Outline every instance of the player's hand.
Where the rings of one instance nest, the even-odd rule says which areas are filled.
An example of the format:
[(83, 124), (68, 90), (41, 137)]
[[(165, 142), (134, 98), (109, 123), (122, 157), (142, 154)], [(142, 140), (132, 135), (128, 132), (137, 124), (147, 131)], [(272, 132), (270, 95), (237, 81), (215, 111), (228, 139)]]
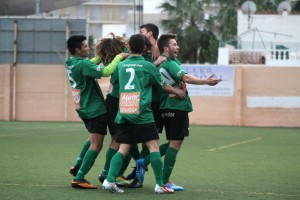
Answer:
[(205, 84), (212, 86), (216, 85), (217, 84), (222, 81), (222, 79), (218, 79), (212, 78), (216, 75), (214, 74), (213, 74), (205, 80), (208, 82)]
[(127, 58), (129, 55), (130, 54), (126, 53), (123, 52), (118, 55), (122, 56), (123, 59)]
[(177, 87), (174, 88), (174, 89), (176, 93), (176, 97), (180, 99), (184, 99), (186, 96), (186, 90), (183, 90)]
[(183, 81), (181, 81), (178, 86), (181, 90), (186, 90), (184, 91), (188, 90), (186, 88), (186, 83)]
[(164, 56), (159, 56), (155, 62), (154, 63), (155, 66), (159, 66), (162, 62), (166, 61), (168, 59)]

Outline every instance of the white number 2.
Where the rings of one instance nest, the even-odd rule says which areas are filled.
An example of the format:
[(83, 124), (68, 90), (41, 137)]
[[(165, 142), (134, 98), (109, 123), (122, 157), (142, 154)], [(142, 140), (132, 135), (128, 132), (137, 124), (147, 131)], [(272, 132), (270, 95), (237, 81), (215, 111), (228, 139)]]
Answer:
[(133, 68), (128, 68), (127, 67), (126, 72), (129, 72), (130, 73), (130, 77), (126, 85), (125, 86), (126, 91), (127, 90), (131, 89), (135, 89), (135, 85), (131, 85), (132, 82), (134, 78), (135, 74), (135, 72)]

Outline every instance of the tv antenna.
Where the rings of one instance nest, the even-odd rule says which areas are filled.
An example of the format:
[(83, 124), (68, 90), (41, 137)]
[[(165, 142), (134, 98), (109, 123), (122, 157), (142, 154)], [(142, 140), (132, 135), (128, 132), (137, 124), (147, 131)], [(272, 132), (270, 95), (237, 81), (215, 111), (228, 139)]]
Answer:
[(252, 33), (253, 33), (252, 45), (252, 49), (254, 49), (255, 43), (255, 34), (257, 33), (264, 48), (265, 49), (267, 49), (266, 45), (260, 33), (270, 34), (274, 35), (275, 38), (278, 35), (286, 37), (294, 37), (291, 35), (284, 34), (273, 32), (268, 31), (260, 30), (256, 27), (251, 29), (243, 33), (238, 36), (239, 42), (243, 36), (244, 37), (249, 34)]
[(285, 1), (282, 2), (278, 5), (277, 10), (278, 14), (282, 14), (284, 11), (289, 12), (291, 11), (291, 6), (289, 2)]
[(257, 10), (256, 5), (253, 1), (246, 1), (242, 4), (241, 9), (242, 11), (248, 15), (248, 29), (249, 31), (250, 27), (251, 22), (250, 24), (251, 17), (251, 14), (254, 14), (256, 11)]

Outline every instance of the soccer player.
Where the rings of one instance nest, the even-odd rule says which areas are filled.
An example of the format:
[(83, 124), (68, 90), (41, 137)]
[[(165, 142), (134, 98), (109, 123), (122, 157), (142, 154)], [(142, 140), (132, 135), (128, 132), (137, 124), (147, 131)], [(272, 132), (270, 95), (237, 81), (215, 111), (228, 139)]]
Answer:
[[(170, 181), (170, 177), (174, 168), (176, 160), (177, 155), (182, 145), (184, 138), (189, 135), (189, 120), (188, 113), (192, 111), (192, 104), (188, 93), (186, 93), (186, 98), (182, 99), (174, 98), (173, 95), (162, 93), (161, 96), (161, 100), (160, 109), (166, 133), (166, 137), (169, 142), (169, 146), (167, 149), (164, 160), (163, 175), (163, 183), (167, 185), (169, 189), (170, 188), (177, 189), (176, 185)], [(170, 84), (174, 87), (178, 87), (180, 88), (186, 86), (182, 86), (182, 82), (193, 84), (201, 85), (205, 84), (208, 85), (213, 86), (219, 83), (222, 79), (214, 79), (212, 74), (208, 79), (202, 79), (191, 75), (186, 73), (175, 60), (179, 51), (179, 47), (176, 41), (176, 34), (164, 34), (160, 36), (158, 43), (158, 47), (160, 51), (161, 55), (166, 57), (167, 61), (163, 62), (159, 67), (159, 71), (166, 83)]]
[(118, 64), (117, 70), (118, 70), (120, 91), (119, 108), (116, 118), (116, 122), (118, 125), (118, 132), (116, 141), (120, 143), (119, 151), (113, 156), (107, 178), (102, 185), (103, 189), (105, 189), (115, 193), (123, 193), (124, 191), (118, 188), (114, 181), (118, 175), (125, 157), (128, 155), (132, 144), (141, 143), (145, 143), (149, 149), (150, 153), (150, 160), (154, 173), (156, 181), (156, 185), (154, 191), (157, 193), (173, 193), (174, 191), (164, 186), (162, 178), (162, 163), (161, 156), (159, 152), (158, 140), (159, 138), (151, 109), (152, 91), (152, 85), (160, 87), (169, 93), (175, 94), (180, 98), (184, 98), (186, 93), (177, 88), (174, 88), (164, 82), (153, 64), (144, 60), (144, 59), (141, 55), (144, 49), (145, 44), (145, 40), (143, 36), (139, 34), (135, 34), (130, 37), (129, 44), (131, 55), (124, 61)]
[(159, 29), (156, 25), (151, 23), (147, 23), (139, 26), (140, 32), (142, 34), (146, 36), (149, 40), (152, 46), (151, 49), (151, 57), (150, 57), (152, 62), (157, 58), (158, 58), (160, 54), (159, 50), (157, 46), (157, 42), (159, 33)]
[(91, 168), (95, 161), (102, 147), (104, 138), (107, 131), (107, 120), (106, 109), (103, 95), (99, 85), (96, 79), (103, 77), (107, 77), (111, 75), (119, 62), (124, 58), (128, 56), (128, 54), (121, 54), (115, 57), (111, 65), (104, 68), (92, 63), (91, 61), (87, 59), (90, 50), (85, 35), (72, 35), (67, 41), (67, 48), (71, 55), (71, 57), (65, 61), (66, 69), (71, 87), (74, 100), (75, 109), (84, 123), (86, 128), (90, 134), (88, 138), (85, 142), (74, 166), (70, 169), (70, 173), (76, 177), (72, 181), (71, 186), (77, 188), (90, 189), (94, 189), (98, 188), (84, 178)]
[[(115, 74), (118, 72), (115, 70), (111, 75), (110, 81), (110, 85), (108, 93), (105, 100), (107, 110), (108, 120), (108, 124), (109, 132), (111, 136), (111, 140), (108, 148), (106, 152), (106, 159), (103, 170), (101, 172), (98, 177), (99, 180), (102, 184), (107, 175), (110, 165), (111, 159), (118, 150), (120, 145), (115, 141), (116, 137), (116, 125), (114, 121), (118, 110), (119, 94), (119, 89), (118, 80)], [(128, 53), (128, 45), (126, 40), (122, 37), (116, 36), (111, 32), (107, 37), (101, 39), (96, 46), (95, 55), (97, 56), (90, 60), (96, 64), (103, 64), (105, 67), (111, 63), (114, 58), (119, 54), (123, 52)], [(116, 181), (119, 186), (126, 185), (129, 183), (123, 176), (119, 176)], [(129, 164), (131, 158), (130, 154), (125, 160), (123, 168), (125, 172), (125, 170)]]
[[(159, 56), (154, 63), (153, 56), (155, 51), (156, 53), (156, 48), (158, 51), (157, 42), (158, 37), (159, 33), (159, 30), (157, 26), (153, 24), (149, 23), (150, 24), (144, 24), (140, 26), (140, 33), (144, 35), (144, 36), (148, 38), (153, 48), (148, 47), (148, 49), (144, 55), (145, 60), (152, 62), (158, 67), (162, 62), (166, 60), (166, 56)], [(135, 168), (136, 172), (131, 174), (137, 174), (132, 182), (129, 186), (134, 187), (142, 186), (145, 171), (147, 171), (147, 166), (151, 163), (148, 155), (147, 148), (143, 145), (140, 157), (142, 157), (136, 161), (136, 166)], [(158, 133), (162, 133), (163, 129), (163, 124), (161, 114), (159, 109), (160, 105), (160, 95), (161, 91), (157, 88), (153, 86), (152, 95), (152, 101), (151, 106), (154, 117), (155, 123), (158, 129)], [(169, 146), (168, 142), (160, 145), (160, 152), (161, 156), (164, 156)], [(179, 186), (172, 185), (172, 189), (177, 190), (183, 190), (183, 187)], [(180, 63), (176, 57), (175, 62)], [(185, 85), (183, 82), (182, 86), (185, 87)], [(155, 55), (160, 55), (159, 51), (158, 53)], [(146, 158), (146, 160), (143, 159)]]
[[(149, 24), (144, 24), (139, 27), (140, 29), (140, 34), (141, 34), (146, 38), (145, 43), (146, 48), (144, 50), (142, 54), (145, 60), (151, 62), (156, 66), (159, 66), (162, 62), (166, 60), (166, 58), (161, 56), (159, 56), (159, 51), (157, 45), (157, 41), (159, 33), (159, 31), (158, 27), (154, 24), (148, 23)], [(158, 133), (162, 133), (163, 127), (161, 117), (159, 110), (159, 95), (160, 93), (159, 88), (154, 87), (153, 85), (152, 92), (152, 100), (151, 107), (153, 112), (155, 123), (157, 127), (158, 131)], [(134, 169), (131, 174), (130, 174), (125, 178), (128, 180), (134, 179), (133, 180), (127, 187), (132, 188), (139, 188), (143, 186), (142, 184), (142, 180), (136, 175), (137, 173), (137, 167), (134, 167)], [(139, 159), (137, 161), (141, 162), (145, 156), (149, 154), (149, 151), (145, 144), (142, 144), (142, 149), (139, 155)], [(140, 173), (144, 173), (144, 171), (147, 171), (147, 168), (143, 168), (139, 168)], [(149, 163), (147, 164), (150, 164), (150, 160)]]
[[(150, 42), (151, 46), (151, 49), (149, 44), (148, 48), (144, 55), (145, 60), (150, 61), (148, 62), (153, 62), (154, 65), (158, 67), (162, 62), (166, 60), (166, 57), (162, 56), (158, 56), (160, 55), (160, 53), (157, 47), (157, 41), (159, 33), (159, 31), (158, 27), (154, 24), (148, 23), (149, 24), (144, 24), (139, 27), (140, 29), (140, 33), (146, 37), (147, 37)], [(154, 87), (153, 88), (152, 99), (152, 103), (151, 105), (156, 125), (159, 133), (162, 133), (163, 127), (163, 126), (159, 109), (160, 103), (160, 92), (158, 88)], [(141, 157), (143, 157), (146, 155), (141, 152)]]

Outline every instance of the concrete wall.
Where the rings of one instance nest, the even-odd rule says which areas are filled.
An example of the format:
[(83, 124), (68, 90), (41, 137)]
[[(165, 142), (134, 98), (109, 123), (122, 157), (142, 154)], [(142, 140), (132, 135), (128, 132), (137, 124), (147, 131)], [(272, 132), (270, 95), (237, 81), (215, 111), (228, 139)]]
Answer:
[[(190, 124), (207, 125), (225, 125), (250, 126), (300, 127), (300, 68), (296, 67), (272, 67), (234, 66), (234, 95), (227, 97), (191, 97), (193, 104), (194, 110), (190, 115)], [(70, 88), (63, 65), (17, 65), (15, 68), (10, 65), (0, 65), (0, 120), (41, 121), (80, 121), (73, 107), (73, 102), (70, 92)], [(99, 81), (103, 92), (105, 95), (109, 84), (109, 78), (104, 78)], [(267, 100), (271, 101), (266, 105), (263, 103)]]

